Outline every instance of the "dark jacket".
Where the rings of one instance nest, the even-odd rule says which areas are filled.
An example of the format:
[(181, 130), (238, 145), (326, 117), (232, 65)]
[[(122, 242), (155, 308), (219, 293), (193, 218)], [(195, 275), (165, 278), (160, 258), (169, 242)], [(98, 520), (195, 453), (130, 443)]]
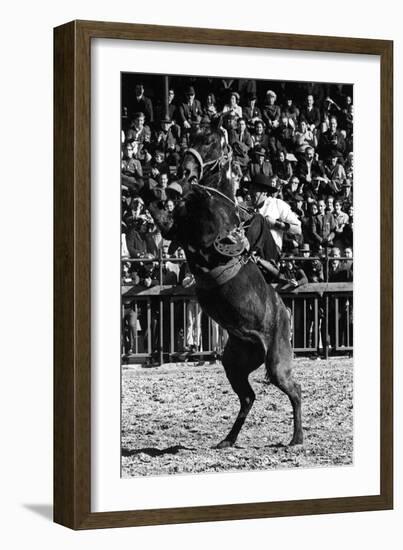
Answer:
[(332, 242), (334, 238), (335, 234), (336, 224), (333, 215), (329, 213), (322, 214), (318, 214), (311, 218), (311, 235), (313, 239), (316, 244), (322, 244), (326, 245)]
[(306, 120), (308, 125), (312, 125), (313, 123), (317, 128), (320, 124), (321, 117), (320, 114), (320, 109), (314, 106), (310, 111), (307, 107), (306, 107), (301, 110), (301, 112), (300, 116)]
[(139, 101), (135, 96), (132, 106), (132, 118), (134, 117), (135, 113), (140, 112), (144, 113), (146, 118), (147, 122), (153, 122), (154, 118), (153, 107), (151, 99), (150, 99), (143, 95), (143, 96)]
[(329, 129), (321, 135), (319, 140), (318, 147), (318, 152), (321, 156), (321, 158), (326, 158), (334, 151), (343, 154), (346, 148), (345, 140), (342, 134), (337, 130), (333, 135)]
[[(308, 173), (308, 166), (306, 160), (302, 158), (298, 163), (296, 167), (295, 174), (299, 179), (301, 183), (306, 183), (306, 177)], [(311, 176), (313, 180), (317, 177), (324, 177), (324, 173), (323, 166), (317, 161), (313, 160), (311, 166)]]
[(195, 122), (199, 122), (203, 113), (200, 101), (195, 98), (191, 106), (187, 103), (182, 103), (179, 107), (179, 114), (178, 118), (181, 125), (186, 121), (190, 123)]

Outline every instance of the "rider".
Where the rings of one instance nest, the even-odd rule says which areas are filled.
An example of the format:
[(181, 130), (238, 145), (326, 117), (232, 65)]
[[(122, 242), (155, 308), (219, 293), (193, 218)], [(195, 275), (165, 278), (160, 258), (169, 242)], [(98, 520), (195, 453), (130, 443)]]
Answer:
[(284, 234), (301, 235), (301, 222), (288, 204), (277, 197), (279, 189), (278, 178), (274, 176), (267, 176), (263, 174), (258, 174), (252, 178), (249, 189), (252, 210), (255, 214), (251, 221), (247, 234), (251, 250), (255, 253), (257, 262), (268, 275), (272, 281), (283, 281), (277, 266), (281, 254)]

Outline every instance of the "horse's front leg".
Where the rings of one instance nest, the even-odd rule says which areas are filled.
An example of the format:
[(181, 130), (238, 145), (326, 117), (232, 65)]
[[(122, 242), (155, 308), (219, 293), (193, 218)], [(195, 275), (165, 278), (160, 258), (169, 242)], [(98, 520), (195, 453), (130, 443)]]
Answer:
[(254, 352), (253, 347), (250, 343), (242, 341), (230, 336), (224, 351), (222, 362), (228, 379), (235, 393), (237, 394), (240, 401), (240, 410), (234, 423), (229, 433), (216, 447), (218, 449), (226, 448), (234, 445), (241, 429), (253, 405), (255, 398), (255, 394), (249, 382), (248, 377), (251, 372), (260, 366), (262, 362), (261, 358), (258, 353)]

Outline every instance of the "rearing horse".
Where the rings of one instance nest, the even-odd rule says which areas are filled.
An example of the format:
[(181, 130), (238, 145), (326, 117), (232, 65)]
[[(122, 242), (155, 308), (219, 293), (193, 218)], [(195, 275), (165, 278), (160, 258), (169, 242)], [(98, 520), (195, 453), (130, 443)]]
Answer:
[[(229, 381), (240, 402), (240, 410), (230, 431), (216, 448), (226, 448), (234, 444), (255, 400), (255, 394), (248, 380), (249, 374), (265, 363), (267, 379), (281, 390), (289, 397), (293, 409), (294, 429), (290, 445), (303, 443), (301, 416), (301, 388), (292, 375), (292, 355), (289, 318), (283, 302), (278, 294), (265, 280), (258, 266), (251, 260), (246, 247), (239, 246), (242, 240), (233, 237), (241, 232), (241, 223), (239, 209), (235, 201), (232, 183), (228, 177), (230, 160), (220, 133), (210, 131), (196, 137), (191, 149), (185, 153), (183, 164), (186, 194), (176, 208), (173, 219), (168, 218), (166, 213), (155, 200), (148, 206), (164, 237), (176, 240), (185, 250), (187, 261), (196, 281), (196, 293), (201, 309), (229, 333), (229, 337), (223, 353), (222, 362)], [(226, 235), (232, 252), (229, 256), (224, 249)], [(195, 177), (200, 180), (197, 185), (188, 184)]]

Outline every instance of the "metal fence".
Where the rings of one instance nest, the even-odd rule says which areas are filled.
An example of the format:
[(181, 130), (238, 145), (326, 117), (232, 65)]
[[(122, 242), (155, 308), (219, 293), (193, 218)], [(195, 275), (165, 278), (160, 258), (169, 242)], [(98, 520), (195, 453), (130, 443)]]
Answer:
[[(202, 312), (193, 292), (180, 286), (162, 285), (164, 262), (183, 263), (184, 259), (164, 258), (160, 257), (158, 261), (159, 283), (153, 287), (140, 289), (128, 281), (122, 282), (122, 357), (124, 362), (164, 363), (173, 361), (214, 359), (221, 357), (227, 338), (226, 332)], [(281, 293), (282, 298), (290, 313), (291, 341), (295, 354), (321, 354), (326, 358), (330, 354), (353, 353), (353, 282), (336, 283), (326, 282), (304, 284), (291, 291)], [(123, 261), (145, 263), (156, 260), (128, 260)], [(312, 261), (316, 258), (292, 258), (299, 261)]]

